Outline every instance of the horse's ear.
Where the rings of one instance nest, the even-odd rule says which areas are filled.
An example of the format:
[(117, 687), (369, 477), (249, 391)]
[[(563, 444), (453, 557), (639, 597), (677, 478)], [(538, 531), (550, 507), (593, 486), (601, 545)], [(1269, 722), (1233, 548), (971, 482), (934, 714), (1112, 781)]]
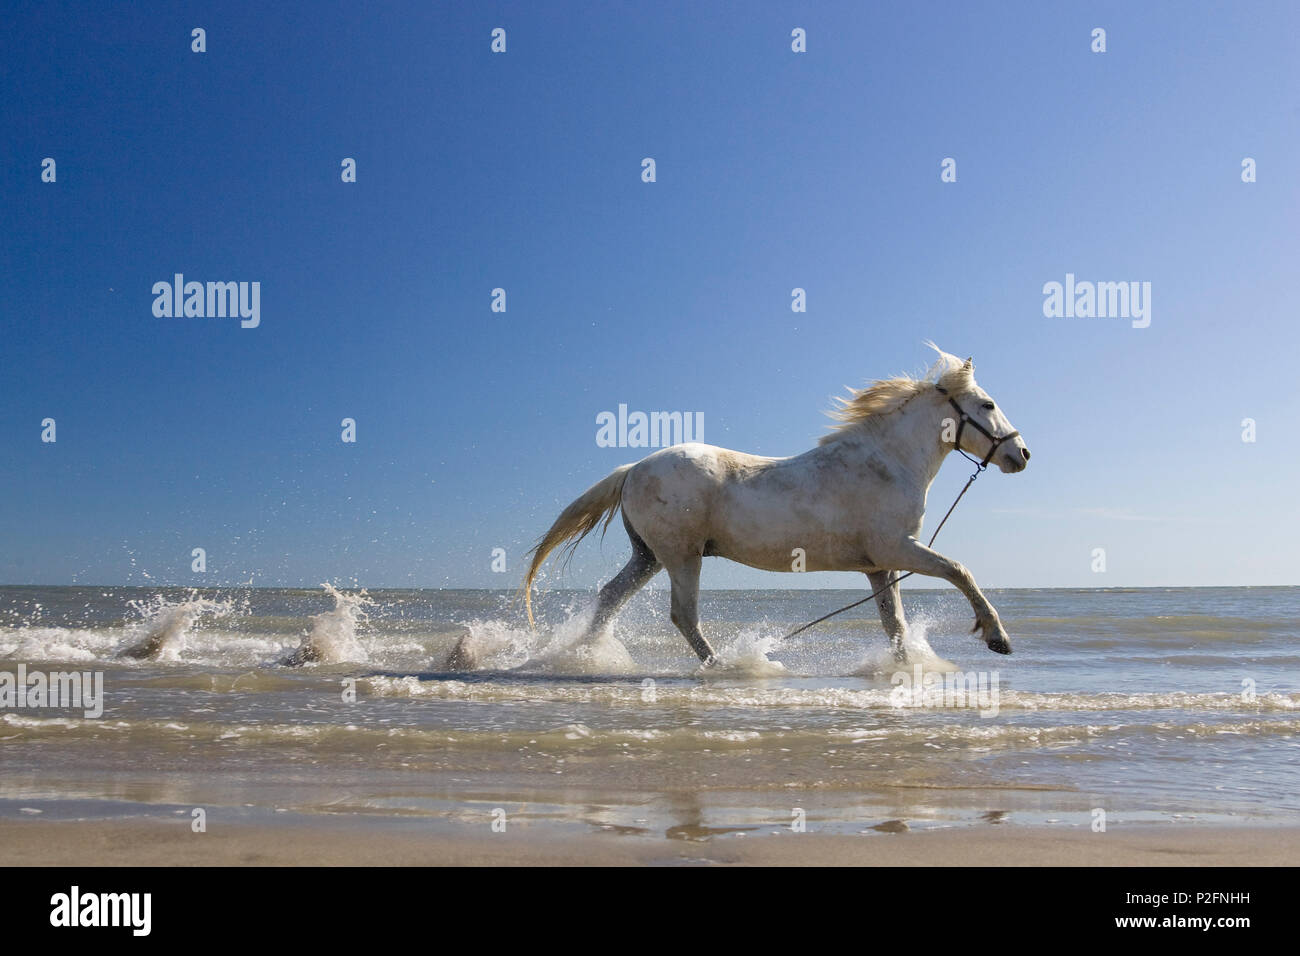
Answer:
[(964, 365), (964, 369), (968, 371), (973, 371), (973, 357), (968, 357), (965, 361)]

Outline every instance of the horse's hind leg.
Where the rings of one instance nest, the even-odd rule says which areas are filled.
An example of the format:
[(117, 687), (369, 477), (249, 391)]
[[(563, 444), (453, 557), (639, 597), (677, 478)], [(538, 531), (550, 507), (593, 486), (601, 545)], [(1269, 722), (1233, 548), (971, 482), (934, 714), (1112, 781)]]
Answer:
[(679, 563), (668, 567), (671, 584), (671, 620), (685, 638), (705, 666), (709, 666), (716, 662), (716, 655), (698, 627), (698, 600), (699, 582), (702, 560), (700, 555), (692, 555)]
[(907, 663), (907, 654), (903, 643), (906, 630), (906, 623), (902, 604), (900, 587), (897, 579), (892, 571), (868, 572), (869, 581), (873, 592), (878, 592), (875, 598), (882, 624), (889, 638), (894, 658), (897, 663), (903, 664)]
[(588, 634), (593, 635), (599, 633), (629, 599), (657, 573), (663, 568), (649, 548), (625, 519), (625, 526), (633, 546), (633, 556), (619, 573), (602, 587)]

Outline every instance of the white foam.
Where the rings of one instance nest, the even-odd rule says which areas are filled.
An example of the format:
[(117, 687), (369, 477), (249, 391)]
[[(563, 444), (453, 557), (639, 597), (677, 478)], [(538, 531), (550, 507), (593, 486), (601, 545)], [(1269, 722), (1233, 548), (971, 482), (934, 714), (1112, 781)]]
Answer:
[(322, 583), (322, 587), (335, 603), (331, 610), (312, 616), (310, 630), (305, 634), (299, 647), (286, 659), (285, 663), (321, 663), (364, 662), (369, 660), (369, 655), (358, 639), (357, 625), (368, 620), (368, 609), (376, 604), (364, 589), (355, 593), (343, 592), (328, 583)]
[[(829, 687), (807, 686), (798, 678), (773, 684), (738, 682), (730, 685), (709, 681), (665, 680), (656, 684), (654, 702), (658, 705), (763, 710), (770, 708), (897, 711), (893, 687)], [(1084, 712), (1181, 711), (1192, 713), (1292, 714), (1300, 708), (1300, 694), (1271, 693), (1261, 695), (1245, 705), (1238, 694), (1168, 692), (1091, 694), (1030, 692), (1005, 689), (1000, 691), (1000, 711)], [(376, 696), (488, 701), (516, 700), (526, 695), (530, 700), (640, 707), (648, 702), (641, 685), (630, 682), (530, 684), (525, 688), (511, 680), (494, 681), (422, 680), (414, 676), (398, 677), (371, 676), (365, 684)]]
[(631, 673), (636, 665), (623, 643), (608, 629), (588, 638), (593, 611), (589, 608), (569, 615), (560, 624), (548, 631), (535, 632), (500, 620), (472, 620), (465, 625), (467, 632), (459, 641), (448, 664), (455, 669), (484, 671), (513, 670), (551, 674), (597, 675)]
[(626, 674), (636, 671), (636, 664), (623, 643), (606, 630), (590, 640), (565, 646), (534, 659), (542, 671), (547, 673), (586, 674)]
[(923, 617), (916, 617), (908, 621), (903, 640), (903, 647), (907, 654), (907, 665), (901, 665), (894, 658), (892, 648), (887, 645), (874, 645), (862, 663), (850, 672), (850, 676), (882, 677), (890, 675), (904, 666), (910, 671), (919, 665), (923, 673), (951, 673), (960, 670), (957, 665), (936, 653), (927, 641), (928, 620)]
[(144, 619), (134, 630), (127, 646), (119, 653), (129, 658), (177, 661), (185, 647), (188, 634), (202, 617), (217, 619), (225, 617), (235, 612), (236, 604), (233, 598), (220, 600), (198, 597), (197, 592), (191, 592), (189, 598), (177, 601), (158, 595), (146, 601), (133, 601), (127, 605)]
[(27, 627), (0, 630), (0, 658), (19, 659), (31, 661), (45, 660), (58, 661), (92, 661), (106, 655), (116, 646), (117, 640), (116, 636), (93, 630), (50, 627)]
[(742, 630), (728, 643), (718, 647), (716, 653), (717, 660), (713, 665), (700, 671), (706, 676), (719, 677), (744, 677), (769, 678), (782, 676), (787, 673), (785, 665), (779, 661), (771, 660), (768, 655), (781, 643), (781, 634), (764, 635), (758, 628), (747, 628)]

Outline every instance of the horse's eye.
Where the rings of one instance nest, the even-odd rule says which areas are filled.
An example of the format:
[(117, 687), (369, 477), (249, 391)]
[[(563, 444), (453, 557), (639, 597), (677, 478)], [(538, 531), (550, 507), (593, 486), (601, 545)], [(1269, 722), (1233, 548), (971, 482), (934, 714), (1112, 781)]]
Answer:
[(992, 401), (983, 403), (982, 408), (986, 410), (992, 410), (996, 407)]

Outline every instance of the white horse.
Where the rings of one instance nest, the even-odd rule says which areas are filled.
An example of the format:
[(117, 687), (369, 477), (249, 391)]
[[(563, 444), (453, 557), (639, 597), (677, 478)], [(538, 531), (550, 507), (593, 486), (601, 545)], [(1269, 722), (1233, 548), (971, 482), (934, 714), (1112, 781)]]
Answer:
[(531, 592), (534, 579), (549, 554), (561, 544), (569, 554), (602, 520), (606, 529), (620, 507), (634, 553), (624, 569), (601, 589), (588, 636), (597, 634), (633, 594), (663, 568), (671, 578), (671, 620), (706, 666), (716, 659), (698, 624), (697, 604), (702, 558), (717, 555), (763, 570), (790, 572), (801, 553), (804, 570), (864, 571), (874, 590), (882, 623), (900, 660), (906, 627), (895, 570), (944, 578), (963, 592), (973, 607), (977, 626), (990, 650), (1009, 655), (1012, 647), (997, 613), (966, 568), (918, 541), (929, 488), (947, 454), (955, 447), (1008, 473), (1023, 471), (1031, 455), (1018, 432), (974, 379), (972, 365), (934, 347), (940, 356), (924, 378), (899, 377), (875, 382), (841, 400), (831, 414), (840, 423), (811, 450), (793, 458), (761, 457), (699, 443), (682, 444), (657, 451), (635, 464), (621, 466), (567, 507), (534, 549), (524, 584), (528, 620), (532, 626)]

